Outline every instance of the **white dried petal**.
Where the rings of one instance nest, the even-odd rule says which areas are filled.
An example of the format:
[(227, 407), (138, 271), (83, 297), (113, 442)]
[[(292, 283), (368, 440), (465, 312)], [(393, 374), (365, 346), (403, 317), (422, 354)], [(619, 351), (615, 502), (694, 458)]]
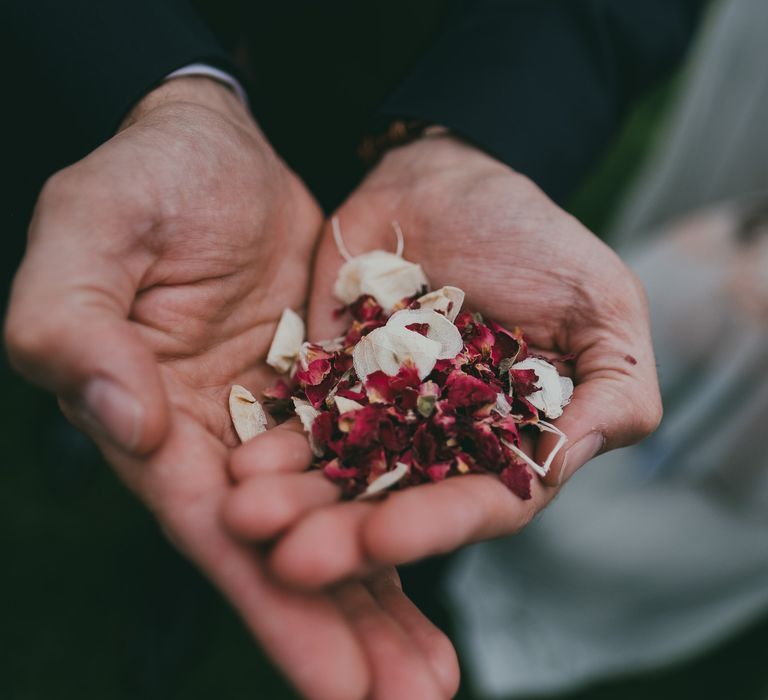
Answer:
[(343, 414), (361, 409), (363, 405), (356, 401), (348, 398), (336, 395), (334, 399), (335, 404), (340, 414)]
[(555, 457), (563, 447), (567, 441), (567, 435), (553, 425), (545, 421), (540, 420), (534, 425), (542, 432), (548, 432), (558, 435), (558, 440), (554, 447), (550, 452), (542, 465), (538, 464), (514, 444), (501, 438), (501, 442), (519, 458), (534, 470), (538, 474), (543, 477), (547, 474)]
[(465, 298), (465, 292), (459, 288), (451, 286), (445, 286), (421, 296), (417, 300), (420, 305), (420, 309), (431, 309), (437, 312), (441, 312), (449, 320), (453, 322), (459, 314)]
[(510, 403), (505, 394), (501, 393), (498, 393), (496, 399), (496, 403), (493, 409), (500, 415), (503, 417), (507, 417), (511, 413), (512, 407)]
[(568, 440), (566, 434), (553, 425), (545, 421), (539, 420), (536, 424), (540, 431), (552, 433), (558, 435), (558, 440), (555, 446), (550, 452), (542, 466), (545, 473), (549, 471), (552, 461)]
[(538, 464), (514, 444), (503, 439), (501, 439), (501, 443), (507, 447), (511, 451), (520, 459), (529, 466), (540, 476), (544, 476), (548, 473), (542, 466)]
[(459, 330), (449, 319), (433, 310), (429, 309), (410, 309), (399, 311), (392, 315), (386, 324), (386, 328), (397, 327), (404, 328), (412, 324), (428, 324), (426, 338), (439, 343), (440, 349), (437, 359), (452, 359), (463, 349), (463, 342)]
[(229, 399), (229, 405), (230, 415), (236, 432), (240, 440), (244, 443), (266, 430), (267, 426), (267, 418), (262, 406), (248, 390), (238, 384), (231, 387)]
[(345, 346), (345, 340), (344, 336), (340, 336), (335, 338), (327, 340), (319, 341), (315, 344), (320, 346), (324, 350), (327, 352), (336, 352), (343, 349)]
[(388, 272), (374, 275), (363, 279), (361, 285), (361, 293), (370, 295), (377, 300), (384, 310), (388, 312), (392, 310), (396, 304), (406, 297), (410, 297), (427, 286), (427, 281), (422, 269), (418, 264), (407, 263), (407, 265)]
[(304, 339), (305, 331), (305, 324), (301, 317), (289, 308), (285, 308), (276, 329), (274, 337), (268, 353), (266, 362), (280, 373), (287, 373), (291, 371), (297, 358)]
[(299, 366), (303, 369), (307, 369), (307, 358), (309, 350), (314, 344), (307, 341), (301, 343), (299, 348), (298, 357), (297, 357)]
[(516, 370), (533, 370), (537, 377), (538, 390), (525, 397), (534, 407), (544, 412), (549, 419), (555, 419), (562, 415), (563, 409), (570, 401), (573, 391), (573, 383), (571, 379), (559, 375), (555, 366), (544, 360), (537, 358), (528, 358), (513, 365), (511, 369)]
[(401, 480), (409, 471), (409, 467), (404, 463), (398, 461), (394, 469), (381, 475), (368, 485), (367, 490), (358, 496), (357, 500), (363, 500), (374, 496), (391, 487)]
[(299, 418), (304, 429), (308, 434), (310, 446), (314, 455), (319, 456), (323, 456), (323, 450), (316, 442), (312, 433), (312, 426), (316, 418), (320, 412), (311, 405), (308, 401), (292, 397), (295, 413)]
[(356, 343), (353, 352), (353, 367), (358, 379), (363, 380), (370, 374), (380, 369), (376, 364), (375, 359), (372, 353), (372, 343), (375, 342), (375, 338), (370, 338), (380, 329), (376, 329)]
[(363, 379), (373, 372), (380, 370), (390, 376), (395, 376), (406, 360), (412, 361), (421, 379), (425, 378), (433, 369), (441, 350), (440, 343), (402, 327), (391, 327), (387, 325), (376, 329), (360, 340), (353, 351), (353, 365), (358, 378)]
[(385, 326), (385, 332), (383, 336), (383, 342), (376, 342), (372, 345), (374, 358), (383, 367), (392, 358), (396, 358), (397, 366), (389, 366), (386, 373), (395, 376), (406, 360), (410, 360), (416, 368), (420, 379), (424, 379), (433, 369), (436, 361), (440, 356), (441, 347), (438, 342), (406, 328)]
[(334, 295), (345, 304), (350, 304), (363, 294), (370, 294), (387, 311), (391, 311), (397, 302), (416, 293), (429, 284), (420, 265), (406, 260), (395, 254), (380, 250), (375, 250), (348, 260), (341, 268), (334, 287)]

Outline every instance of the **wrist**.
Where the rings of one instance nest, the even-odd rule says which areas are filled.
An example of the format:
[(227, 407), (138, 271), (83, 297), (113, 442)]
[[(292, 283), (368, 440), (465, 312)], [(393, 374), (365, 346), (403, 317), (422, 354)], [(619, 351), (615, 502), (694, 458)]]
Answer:
[(191, 104), (206, 107), (239, 124), (253, 123), (250, 114), (240, 99), (230, 87), (211, 77), (195, 75), (190, 75), (167, 80), (141, 98), (130, 111), (120, 125), (118, 131), (128, 128), (158, 108), (171, 104)]
[(482, 176), (503, 173), (508, 175), (514, 172), (507, 166), (486, 153), (447, 130), (426, 130), (420, 137), (406, 144), (392, 148), (385, 153), (379, 162), (368, 174), (366, 185), (382, 188), (413, 185), (422, 180), (447, 177), (477, 178)]

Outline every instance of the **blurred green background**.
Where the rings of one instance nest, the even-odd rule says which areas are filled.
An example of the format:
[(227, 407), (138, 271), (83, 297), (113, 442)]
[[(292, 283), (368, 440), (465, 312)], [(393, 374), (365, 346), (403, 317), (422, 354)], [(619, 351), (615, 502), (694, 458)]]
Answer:
[[(0, 370), (0, 454), (3, 460), (0, 475), (0, 699), (8, 700), (251, 699), (287, 700), (296, 696), (263, 656), (229, 608), (202, 578), (172, 550), (141, 506), (122, 488), (91, 444), (64, 422), (53, 399), (13, 376), (4, 360)], [(569, 700), (717, 698), (768, 698), (768, 671), (761, 662), (768, 643), (768, 622), (762, 623), (704, 657), (652, 675), (622, 679), (569, 696)], [(654, 91), (635, 109), (619, 139), (581, 192), (572, 201), (571, 210), (596, 232), (604, 231), (619, 198), (658, 130), (659, 118), (674, 92), (673, 80)], [(18, 249), (3, 257), (3, 282), (7, 281), (20, 253)], [(450, 630), (451, 620), (437, 608), (433, 612), (439, 624)], [(464, 687), (459, 695), (466, 700), (474, 696)]]

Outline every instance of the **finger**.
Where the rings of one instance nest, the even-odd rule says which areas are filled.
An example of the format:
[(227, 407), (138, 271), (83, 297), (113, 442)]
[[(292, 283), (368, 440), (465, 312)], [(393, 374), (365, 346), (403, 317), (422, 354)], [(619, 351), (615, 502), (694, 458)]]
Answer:
[(532, 499), (522, 500), (506, 488), (494, 475), (467, 475), (447, 479), (439, 483), (422, 485), (392, 494), (376, 508), (365, 521), (362, 536), (364, 555), (369, 565), (400, 564), (451, 551), (469, 543), (513, 533), (523, 528), (554, 495), (554, 491), (539, 484), (536, 475), (532, 477)]
[(459, 689), (460, 673), (456, 652), (448, 637), (429, 620), (404, 593), (395, 570), (391, 569), (375, 575), (366, 581), (367, 586), (381, 608), (395, 620), (411, 639), (414, 644), (431, 665), (432, 671), (440, 684), (447, 697), (453, 697)]
[(340, 489), (326, 478), (319, 470), (301, 473), (267, 473), (252, 477), (240, 483), (225, 499), (222, 514), (224, 524), (233, 535), (247, 541), (264, 541), (275, 537), (312, 510), (332, 504), (340, 498)]
[(179, 413), (163, 446), (148, 459), (128, 458), (108, 447), (103, 451), (120, 475), (152, 511), (173, 544), (205, 573), (230, 602), (265, 650), (304, 697), (314, 700), (358, 700), (367, 696), (369, 685), (367, 661), (355, 633), (334, 602), (325, 594), (302, 594), (274, 584), (266, 572), (262, 561), (252, 547), (238, 543), (220, 526), (219, 515), (229, 485), (223, 467), (227, 450), (216, 438), (195, 426), (191, 418)]
[[(145, 260), (112, 249), (103, 241), (113, 240), (95, 208), (72, 203), (54, 186), (49, 185), (40, 199), (31, 228), (29, 248), (15, 279), (5, 327), (5, 341), (12, 364), (30, 380), (65, 398), (75, 411), (77, 424), (93, 436), (106, 437), (122, 449), (130, 452), (145, 453), (155, 448), (166, 433), (168, 416), (166, 400), (155, 359), (128, 318)], [(88, 236), (87, 245), (83, 244), (83, 235)]]
[(292, 586), (310, 589), (322, 587), (347, 578), (365, 576), (382, 565), (397, 565), (448, 552), (470, 543), (516, 532), (524, 527), (554, 496), (555, 490), (541, 484), (536, 476), (532, 476), (532, 499), (524, 501), (509, 491), (494, 475), (469, 475), (448, 479), (437, 484), (427, 484), (393, 493), (379, 503), (345, 503), (319, 509), (309, 514), (283, 536), (268, 559), (269, 568), (281, 580)]
[(311, 464), (312, 454), (306, 434), (297, 418), (293, 418), (271, 429), (258, 435), (233, 451), (228, 466), (230, 474), (237, 483), (257, 475), (278, 472), (299, 472), (304, 470)]
[(364, 521), (376, 506), (372, 503), (356, 502), (347, 502), (316, 510), (310, 513), (297, 523), (276, 544), (267, 561), (270, 571), (283, 582), (294, 587), (308, 589), (321, 588), (353, 575), (358, 576), (368, 574), (370, 570), (361, 539)]
[(250, 548), (235, 545), (227, 538), (217, 533), (203, 530), (202, 523), (207, 516), (199, 515), (200, 524), (189, 522), (183, 529), (175, 528), (177, 539), (182, 540), (185, 552), (200, 566), (231, 601), (243, 619), (270, 656), (304, 697), (314, 700), (357, 700), (366, 696), (369, 685), (367, 662), (352, 629), (334, 602), (323, 593), (300, 593), (283, 588), (271, 582), (261, 569), (256, 555)]
[(399, 700), (403, 698), (442, 699), (446, 696), (433, 672), (429, 663), (422, 655), (407, 634), (392, 617), (380, 607), (371, 592), (358, 581), (340, 586), (333, 596), (356, 631), (368, 657), (371, 674), (371, 696), (377, 700)]
[[(661, 418), (661, 402), (653, 356), (651, 352), (642, 359), (620, 357), (612, 368), (603, 353), (590, 361), (603, 367), (577, 381), (572, 399), (555, 425), (567, 436), (566, 446), (554, 460), (548, 473), (544, 478), (545, 483), (552, 486), (561, 485), (583, 465), (600, 453), (637, 442), (655, 430)], [(543, 433), (536, 446), (536, 460), (542, 464), (556, 444), (557, 436)]]

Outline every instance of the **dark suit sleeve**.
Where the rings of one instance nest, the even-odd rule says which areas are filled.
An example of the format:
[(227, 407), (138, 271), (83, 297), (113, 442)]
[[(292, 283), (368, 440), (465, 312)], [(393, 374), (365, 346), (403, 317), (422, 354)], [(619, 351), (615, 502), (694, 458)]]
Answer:
[(411, 117), (446, 126), (532, 179), (557, 200), (568, 195), (592, 165), (616, 129), (628, 105), (647, 86), (675, 65), (684, 53), (704, 1), (700, 0), (468, 0), (459, 4), (432, 46), (382, 105), (380, 118)]
[(169, 73), (189, 63), (201, 61), (232, 71), (227, 54), (188, 2), (178, 0), (4, 0), (0, 15), (5, 26), (2, 32), (9, 56), (23, 71), (25, 101), (17, 102), (18, 109), (25, 110), (40, 94), (45, 102), (44, 109), (49, 116), (48, 129), (59, 130), (61, 138), (70, 139), (73, 154), (83, 155), (110, 136), (134, 103)]

